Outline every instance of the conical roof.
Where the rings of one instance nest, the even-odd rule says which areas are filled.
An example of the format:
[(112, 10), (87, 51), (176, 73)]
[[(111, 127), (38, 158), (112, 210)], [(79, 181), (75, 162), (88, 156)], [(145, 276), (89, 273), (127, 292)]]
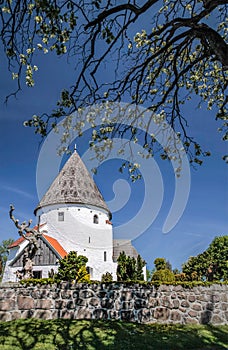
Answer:
[(56, 204), (82, 204), (94, 206), (107, 210), (111, 214), (101, 194), (94, 181), (90, 175), (85, 165), (78, 154), (76, 150), (75, 150), (51, 185), (46, 193), (41, 200), (34, 212), (43, 207)]

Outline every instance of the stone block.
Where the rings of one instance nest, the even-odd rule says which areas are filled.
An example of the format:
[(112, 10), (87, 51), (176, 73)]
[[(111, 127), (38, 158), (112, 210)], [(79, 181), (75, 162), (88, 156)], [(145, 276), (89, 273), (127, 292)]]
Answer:
[(224, 322), (222, 318), (218, 315), (213, 315), (211, 319), (212, 324), (217, 325), (225, 323)]
[(188, 324), (199, 324), (199, 321), (197, 319), (193, 318), (186, 318), (185, 323)]
[(131, 301), (124, 301), (122, 304), (122, 309), (125, 310), (133, 309), (133, 302)]
[(201, 304), (198, 303), (197, 305), (196, 303), (192, 305), (191, 308), (196, 311), (201, 311), (202, 309), (202, 308)]
[(158, 306), (158, 304), (159, 304), (157, 299), (153, 297), (149, 297), (148, 302), (148, 307), (151, 308)]
[(208, 310), (205, 311), (201, 313), (200, 322), (202, 324), (209, 324), (211, 322), (212, 316), (212, 312)]
[(74, 314), (74, 318), (77, 319), (91, 319), (92, 317), (92, 312), (94, 312), (90, 309), (83, 307), (81, 307), (77, 309), (76, 310)]
[(62, 309), (66, 308), (67, 302), (66, 300), (60, 300), (62, 299), (58, 300), (55, 300), (55, 309)]
[(170, 300), (168, 296), (165, 296), (161, 298), (160, 304), (161, 306), (170, 307), (171, 305), (171, 304)]
[(217, 303), (220, 302), (220, 295), (218, 294), (213, 294), (211, 300), (213, 303)]
[(121, 300), (124, 301), (128, 301), (132, 299), (133, 298), (133, 294), (132, 291), (123, 291), (120, 296)]
[(15, 312), (11, 312), (11, 320), (14, 320), (22, 318), (21, 317), (21, 312), (19, 311), (13, 311)]
[(195, 302), (196, 298), (195, 295), (189, 295), (188, 300), (190, 302)]
[(105, 290), (101, 290), (103, 291), (99, 291), (97, 294), (97, 297), (101, 298), (105, 298), (107, 296), (107, 292)]
[(72, 298), (72, 294), (73, 294), (71, 290), (64, 290), (62, 291), (61, 292), (61, 298), (64, 299), (68, 299)]
[(50, 299), (39, 299), (35, 301), (35, 308), (38, 309), (48, 309), (46, 310), (53, 308), (53, 301)]
[(189, 316), (192, 317), (197, 317), (198, 316), (198, 312), (193, 310), (190, 310), (188, 313)]
[(73, 299), (77, 299), (79, 296), (79, 292), (77, 291), (73, 291), (72, 296)]
[(149, 323), (151, 320), (151, 311), (149, 309), (145, 308), (143, 309), (141, 309), (139, 310), (137, 316), (138, 314), (138, 320), (142, 323)]
[(221, 310), (226, 311), (228, 310), (228, 303), (221, 303), (220, 306)]
[(112, 299), (106, 298), (104, 299), (102, 299), (101, 302), (101, 307), (104, 308), (109, 309), (113, 308), (114, 302)]
[(135, 321), (134, 312), (130, 310), (122, 310), (120, 313), (120, 319), (124, 321), (132, 322)]
[(117, 310), (121, 310), (122, 308), (122, 302), (120, 300), (116, 300), (114, 303), (116, 311)]
[(108, 319), (115, 319), (116, 320), (120, 318), (120, 312), (113, 310), (108, 310)]
[(179, 300), (173, 300), (173, 307), (174, 309), (178, 309), (180, 304)]
[(93, 318), (98, 319), (107, 319), (108, 317), (108, 313), (106, 309), (94, 309), (93, 314)]
[(176, 299), (177, 298), (177, 294), (175, 293), (171, 293), (170, 297), (172, 298), (170, 299)]
[(188, 303), (188, 301), (185, 300), (181, 302), (181, 307), (187, 308), (191, 305)]
[(168, 320), (169, 316), (170, 316), (170, 312), (169, 309), (162, 307), (158, 307), (153, 310), (153, 318), (157, 319), (159, 321), (164, 321)]
[(180, 313), (177, 311), (171, 311), (170, 319), (175, 322), (180, 322), (182, 317)]
[(74, 319), (75, 314), (74, 311), (70, 310), (71, 311), (67, 310), (62, 310), (61, 314), (61, 318), (66, 319)]
[(183, 287), (180, 285), (175, 286), (173, 287), (173, 291), (178, 292), (183, 290)]
[(0, 311), (7, 311), (14, 310), (16, 305), (15, 300), (13, 299), (7, 299), (0, 301)]
[(144, 299), (136, 299), (134, 302), (134, 306), (136, 310), (147, 307), (148, 305), (148, 301)]
[(96, 306), (100, 305), (100, 300), (97, 298), (94, 297), (90, 299), (89, 304), (90, 305), (94, 307), (98, 307)]
[(18, 296), (17, 301), (19, 311), (20, 310), (30, 310), (34, 308), (34, 299), (32, 297), (28, 296)]
[(26, 310), (21, 313), (21, 318), (23, 319), (32, 318), (34, 313), (34, 311), (32, 310)]
[(92, 290), (88, 289), (84, 289), (86, 290), (80, 290), (79, 293), (79, 297), (85, 299), (87, 299), (95, 296), (95, 294)]
[(5, 321), (3, 322), (11, 321), (11, 317), (12, 317), (10, 312), (0, 312), (0, 321)]
[(68, 300), (70, 301), (67, 301), (66, 307), (68, 310), (71, 309), (75, 309), (75, 304), (73, 300)]
[(80, 298), (76, 301), (76, 305), (79, 306), (87, 306), (89, 302), (89, 300), (84, 299)]
[(52, 318), (52, 313), (48, 310), (35, 310), (34, 315), (33, 313), (33, 318), (47, 320)]

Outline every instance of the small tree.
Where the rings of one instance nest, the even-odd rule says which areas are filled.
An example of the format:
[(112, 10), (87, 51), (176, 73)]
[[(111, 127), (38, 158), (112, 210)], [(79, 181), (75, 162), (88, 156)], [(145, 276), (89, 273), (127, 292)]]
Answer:
[(164, 258), (157, 258), (154, 260), (154, 264), (157, 271), (163, 269), (167, 268), (166, 267), (166, 259)]
[(135, 257), (126, 256), (125, 251), (121, 252), (117, 260), (118, 261), (117, 272), (117, 280), (120, 281), (127, 281), (144, 280), (143, 271), (143, 267), (145, 266), (145, 262), (141, 257), (139, 254), (136, 261)]
[(144, 265), (145, 267), (146, 262), (142, 259), (140, 255), (137, 256), (136, 267), (137, 271), (136, 272), (136, 279), (139, 280), (144, 280), (143, 269)]
[(55, 276), (55, 280), (58, 281), (70, 281), (68, 282), (75, 281), (76, 283), (85, 282), (86, 282), (90, 280), (90, 276), (86, 269), (86, 264), (88, 260), (88, 258), (82, 255), (77, 255), (77, 252), (73, 251), (72, 250), (69, 254), (59, 261), (59, 266), (57, 274)]
[(39, 244), (38, 239), (42, 234), (40, 231), (39, 223), (37, 227), (38, 228), (31, 228), (30, 226), (32, 222), (31, 218), (28, 222), (25, 221), (20, 224), (18, 219), (14, 217), (13, 213), (15, 209), (13, 205), (10, 205), (10, 209), (9, 214), (10, 218), (14, 223), (18, 230), (19, 235), (29, 242), (28, 243), (28, 244), (24, 250), (23, 255), (22, 264), (23, 262), (23, 267), (21, 271), (17, 270), (18, 276), (19, 278), (28, 279), (33, 277), (33, 257), (34, 259), (36, 253), (39, 248)]
[(175, 281), (175, 277), (173, 272), (170, 269), (170, 263), (165, 260), (167, 259), (163, 258), (157, 258), (154, 260), (155, 268), (156, 266), (156, 271), (153, 273), (151, 281), (166, 282), (173, 282)]

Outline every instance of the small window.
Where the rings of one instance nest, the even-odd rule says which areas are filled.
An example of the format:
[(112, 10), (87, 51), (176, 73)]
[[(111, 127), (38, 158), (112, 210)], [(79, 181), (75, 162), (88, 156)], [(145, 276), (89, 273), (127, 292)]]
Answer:
[(33, 278), (36, 279), (41, 279), (42, 277), (42, 271), (33, 271)]
[(93, 268), (92, 268), (88, 266), (86, 267), (87, 273), (91, 274), (90, 275), (91, 280), (93, 277)]
[(58, 215), (58, 221), (64, 221), (64, 212), (59, 212)]
[(92, 242), (91, 241), (91, 240), (89, 236), (88, 243)]
[(104, 260), (106, 263), (107, 259), (107, 253), (108, 252), (104, 251)]
[(93, 218), (93, 222), (94, 224), (98, 224), (99, 222), (98, 216), (95, 214)]

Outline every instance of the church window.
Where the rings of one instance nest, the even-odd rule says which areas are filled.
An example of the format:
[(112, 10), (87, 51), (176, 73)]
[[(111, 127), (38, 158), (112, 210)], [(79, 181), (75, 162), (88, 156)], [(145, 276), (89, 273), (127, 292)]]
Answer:
[(91, 240), (91, 239), (90, 236), (88, 241), (90, 244)]
[(92, 268), (88, 266), (87, 265), (86, 269), (89, 274), (90, 274), (90, 277), (92, 280), (93, 276), (93, 268)]
[(93, 218), (93, 222), (94, 224), (98, 224), (99, 222), (98, 216), (95, 214)]
[(107, 253), (108, 252), (104, 251), (104, 260), (106, 263), (107, 259)]
[(64, 221), (64, 212), (58, 212), (58, 221)]
[(42, 277), (42, 271), (33, 271), (33, 278), (36, 279), (41, 279)]

